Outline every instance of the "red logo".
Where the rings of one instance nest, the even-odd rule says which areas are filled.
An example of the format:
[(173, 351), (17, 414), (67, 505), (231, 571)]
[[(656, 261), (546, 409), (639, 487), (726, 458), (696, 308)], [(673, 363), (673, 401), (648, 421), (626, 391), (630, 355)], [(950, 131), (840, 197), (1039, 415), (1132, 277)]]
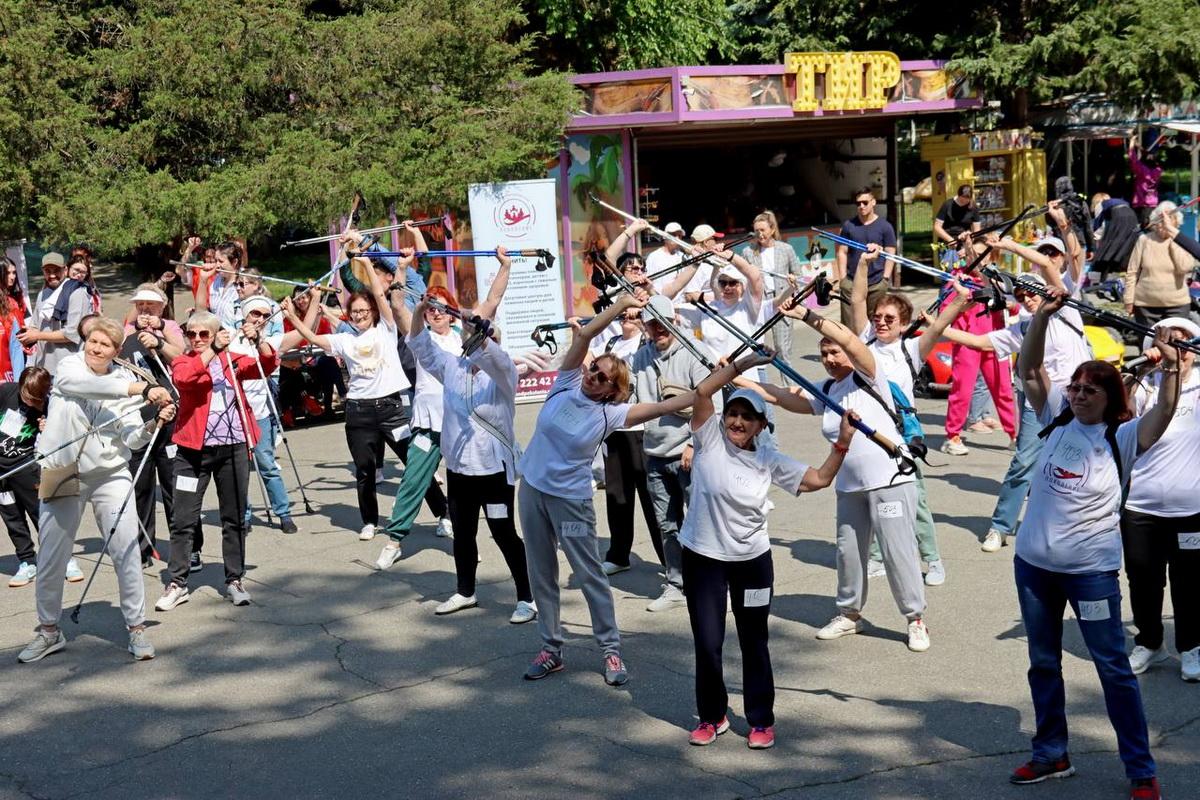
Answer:
[(536, 221), (536, 209), (532, 202), (522, 195), (514, 193), (507, 193), (500, 198), (494, 208), (494, 223), (504, 236), (511, 239), (519, 239), (532, 232)]
[(1054, 477), (1063, 480), (1069, 480), (1082, 478), (1084, 474), (1071, 472), (1058, 466), (1052, 466), (1052, 472)]

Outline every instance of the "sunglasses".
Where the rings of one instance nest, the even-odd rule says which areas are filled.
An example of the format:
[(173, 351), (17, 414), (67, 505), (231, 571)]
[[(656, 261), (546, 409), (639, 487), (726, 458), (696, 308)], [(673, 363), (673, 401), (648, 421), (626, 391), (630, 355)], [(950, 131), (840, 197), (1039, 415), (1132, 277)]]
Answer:
[(868, 200), (856, 200), (855, 202), (857, 206), (867, 206), (874, 202), (873, 198)]
[(589, 373), (598, 381), (602, 384), (610, 384), (614, 383), (613, 378), (605, 373), (594, 363), (589, 366)]
[(751, 409), (741, 410), (735, 408), (726, 410), (724, 416), (727, 418), (738, 418), (748, 422), (756, 422), (760, 420), (759, 416)]
[(629, 265), (625, 267), (623, 271), (628, 272), (639, 272), (644, 273), (647, 271), (645, 265)]
[(878, 323), (880, 322), (888, 324), (892, 324), (899, 321), (899, 317), (895, 315), (889, 315), (877, 314), (872, 317), (873, 321)]
[(198, 339), (202, 341), (206, 341), (212, 338), (212, 333), (207, 330), (186, 330), (185, 335), (187, 339)]
[(1071, 383), (1067, 385), (1066, 390), (1068, 393), (1075, 394), (1081, 393), (1086, 397), (1092, 397), (1102, 392), (1102, 388), (1088, 384)]
[(723, 288), (734, 287), (740, 285), (740, 281), (728, 280), (718, 280), (718, 285)]

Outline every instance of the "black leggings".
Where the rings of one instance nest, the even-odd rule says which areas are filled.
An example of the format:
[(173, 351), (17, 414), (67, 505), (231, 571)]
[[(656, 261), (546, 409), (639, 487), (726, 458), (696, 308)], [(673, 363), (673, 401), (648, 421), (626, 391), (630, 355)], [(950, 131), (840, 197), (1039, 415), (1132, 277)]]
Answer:
[(747, 561), (721, 561), (703, 556), (685, 547), (681, 550), (684, 589), (694, 641), (696, 665), (695, 691), (699, 720), (717, 725), (727, 715), (728, 697), (723, 678), (722, 656), (727, 608), (726, 599), (730, 597), (743, 661), (744, 707), (746, 719), (753, 728), (773, 726), (774, 683), (768, 645), (768, 622), (773, 583), (773, 564), (770, 551)]
[[(379, 514), (375, 475), (376, 469), (382, 466), (381, 454), (384, 442), (390, 447), (402, 463), (406, 463), (409, 443), (408, 427), (410, 422), (409, 409), (398, 396), (364, 400), (349, 399), (346, 404), (346, 438), (355, 468), (357, 496), (363, 524), (378, 524)], [(424, 499), (430, 509), (439, 519), (448, 515), (445, 494), (432, 478)], [(397, 440), (397, 432), (404, 434)]]
[(655, 514), (647, 480), (647, 464), (642, 431), (615, 431), (605, 441), (605, 454), (604, 458), (606, 507), (611, 542), (604, 560), (623, 566), (628, 566), (634, 535), (634, 500), (636, 495), (660, 563), (664, 563), (661, 531)]
[(506, 562), (515, 584), (517, 599), (532, 602), (524, 544), (516, 531), (514, 512), (514, 487), (507, 483), (505, 471), (479, 476), (463, 475), (447, 469), (447, 490), (449, 497), (449, 514), (454, 530), (454, 554), (458, 594), (467, 597), (473, 596), (475, 591), (478, 549), (476, 540), (480, 510), (483, 511), (489, 529)]
[(0, 483), (0, 491), (11, 493), (13, 502), (9, 503), (0, 502), (0, 513), (14, 547), (18, 561), (36, 565), (36, 552), (28, 521), (37, 529), (39, 510), (38, 485), (40, 478), (40, 468), (35, 466), (21, 471)]
[(1157, 650), (1163, 643), (1162, 608), (1169, 567), (1171, 594), (1175, 617), (1175, 640), (1177, 651), (1181, 653), (1200, 646), (1200, 549), (1180, 549), (1180, 534), (1190, 534), (1200, 540), (1200, 515), (1185, 517), (1161, 517), (1125, 509), (1122, 515), (1121, 526), (1131, 606), (1136, 628), (1135, 644)]

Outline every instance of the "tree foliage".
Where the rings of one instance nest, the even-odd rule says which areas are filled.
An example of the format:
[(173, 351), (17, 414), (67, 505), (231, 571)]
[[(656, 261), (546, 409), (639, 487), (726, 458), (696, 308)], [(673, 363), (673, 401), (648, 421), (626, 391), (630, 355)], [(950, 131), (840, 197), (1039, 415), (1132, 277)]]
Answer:
[(321, 229), (348, 206), (353, 189), (361, 189), (375, 207), (464, 206), (466, 183), (538, 176), (555, 153), (575, 96), (562, 74), (532, 75), (528, 37), (516, 32), (526, 22), (514, 0), (367, 0), (319, 4), (290, 0), (150, 0), (120, 2), (0, 0), (0, 79), (10, 90), (0, 98), (0, 217), (8, 229), (2, 233), (87, 241), (105, 251), (124, 251), (145, 243), (165, 242), (185, 229), (211, 235), (258, 234), (292, 224)]

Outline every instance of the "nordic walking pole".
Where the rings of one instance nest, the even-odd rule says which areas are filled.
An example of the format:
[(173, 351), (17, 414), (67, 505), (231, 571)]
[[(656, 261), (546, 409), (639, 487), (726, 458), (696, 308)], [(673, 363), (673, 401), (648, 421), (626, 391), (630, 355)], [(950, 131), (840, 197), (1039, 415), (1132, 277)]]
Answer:
[(279, 427), (281, 439), (290, 462), (305, 506), (306, 513), (311, 514), (315, 513), (306, 493), (304, 485), (299, 474), (297, 465), (285, 432), (271, 389), (261, 362), (257, 346), (254, 349), (254, 354), (261, 379), (264, 383), (268, 404), (274, 423)]
[[(264, 510), (268, 525), (272, 524), (272, 515), (270, 501), (265, 482), (257, 466), (253, 447), (250, 443), (250, 437), (248, 419), (248, 404), (239, 381), (230, 355), (226, 352), (226, 366), (229, 370), (235, 393), (235, 402), (238, 406), (239, 414), (242, 423), (246, 446), (249, 459), (254, 465), (254, 471), (258, 478), (264, 502)], [(244, 528), (245, 523), (243, 515), (242, 524)]]
[(0, 475), (0, 482), (34, 465), (38, 462), (92, 435), (98, 431), (134, 413), (141, 413), (142, 404), (122, 414), (98, 424), (76, 437), (45, 453), (36, 453), (27, 461), (12, 468)]
[[(88, 580), (75, 607), (69, 615), (73, 623), (78, 624), (83, 603), (92, 585), (110, 542), (122, 518), (130, 500), (134, 496), (136, 484), (149, 459), (150, 454), (164, 423), (161, 418), (157, 418), (154, 430), (137, 468), (133, 476), (129, 490), (122, 502), (111, 526), (103, 542), (101, 551), (94, 565)], [(141, 411), (141, 405), (136, 410)]]

